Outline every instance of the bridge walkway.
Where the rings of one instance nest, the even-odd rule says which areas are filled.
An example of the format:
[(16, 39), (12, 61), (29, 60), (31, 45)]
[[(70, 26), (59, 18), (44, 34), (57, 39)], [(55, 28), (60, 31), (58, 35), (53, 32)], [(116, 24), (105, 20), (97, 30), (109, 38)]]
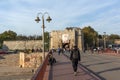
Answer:
[[(93, 74), (89, 71), (84, 68), (79, 64), (78, 69), (77, 75), (75, 76), (73, 71), (71, 61), (68, 59), (70, 58), (68, 58), (63, 54), (59, 55), (56, 53), (53, 54), (53, 55), (56, 59), (57, 62), (51, 67), (49, 65), (47, 68), (47, 72), (46, 72), (48, 75), (48, 69), (50, 69), (49, 72), (48, 80), (101, 80), (101, 79)], [(47, 77), (45, 77), (44, 80), (47, 80), (45, 78)]]

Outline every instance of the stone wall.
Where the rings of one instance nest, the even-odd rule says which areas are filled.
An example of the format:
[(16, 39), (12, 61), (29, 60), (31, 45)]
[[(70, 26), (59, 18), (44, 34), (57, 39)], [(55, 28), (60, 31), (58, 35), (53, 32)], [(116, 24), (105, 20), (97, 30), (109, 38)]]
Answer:
[[(43, 54), (41, 53), (32, 53), (28, 54), (21, 52), (20, 52), (19, 65), (19, 66), (24, 68), (25, 67), (29, 67), (36, 68), (40, 66), (43, 61)], [(47, 53), (44, 54), (47, 55)]]
[(59, 47), (58, 46), (62, 47), (63, 42), (62, 41), (62, 35), (67, 34), (69, 35), (69, 42), (68, 43), (70, 48), (72, 48), (73, 45), (77, 45), (81, 51), (82, 50), (83, 50), (84, 46), (83, 42), (84, 44), (83, 36), (82, 32), (80, 28), (74, 28), (76, 29), (71, 29), (59, 30), (55, 30), (50, 33), (51, 39), (50, 44), (50, 48), (53, 48), (54, 46), (55, 49)]
[(4, 41), (3, 44), (3, 49), (16, 50), (16, 49), (20, 50), (29, 49), (38, 49), (42, 48), (42, 41), (40, 40), (27, 40), (23, 41)]
[[(54, 48), (53, 47), (57, 49), (59, 47), (57, 46), (63, 47), (62, 36), (62, 35), (67, 34), (69, 35), (69, 42), (68, 43), (70, 48), (72, 48), (73, 45), (77, 45), (80, 50), (85, 50), (83, 49), (84, 47), (84, 37), (82, 32), (80, 28), (74, 28), (72, 29), (59, 30), (55, 30), (51, 31), (50, 36), (50, 48)], [(42, 49), (42, 43), (43, 45), (42, 40), (25, 40), (23, 41), (4, 41), (3, 45), (3, 49), (16, 50), (17, 48), (17, 50), (32, 49)]]

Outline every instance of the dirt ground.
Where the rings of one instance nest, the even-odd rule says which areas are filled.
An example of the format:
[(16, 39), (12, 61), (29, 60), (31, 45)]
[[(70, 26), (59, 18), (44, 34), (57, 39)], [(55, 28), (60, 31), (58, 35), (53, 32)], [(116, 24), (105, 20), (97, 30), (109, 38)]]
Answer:
[(34, 73), (32, 71), (33, 68), (20, 68), (19, 65), (19, 54), (18, 53), (16, 54), (0, 54), (0, 80), (30, 80)]

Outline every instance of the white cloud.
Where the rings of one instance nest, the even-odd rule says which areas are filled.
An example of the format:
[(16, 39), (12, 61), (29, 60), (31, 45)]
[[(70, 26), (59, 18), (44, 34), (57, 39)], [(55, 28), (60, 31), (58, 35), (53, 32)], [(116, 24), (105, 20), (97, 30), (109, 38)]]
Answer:
[[(1, 16), (0, 24), (5, 25), (7, 26), (1, 28), (0, 31), (7, 30), (7, 28), (14, 30), (18, 33), (22, 33), (27, 35), (32, 34), (41, 34), (42, 29), (41, 28), (42, 23), (37, 24), (34, 20), (36, 17), (38, 12), (45, 12), (47, 11), (50, 15), (52, 19), (51, 23), (45, 23), (46, 27), (45, 30), (62, 29), (66, 28), (64, 27), (75, 26), (80, 26), (91, 25), (96, 29), (101, 30), (101, 32), (102, 32), (104, 26), (106, 26), (105, 28), (112, 32), (113, 31), (113, 27), (114, 25), (117, 29), (118, 28), (120, 19), (119, 17), (120, 11), (118, 7), (117, 9), (119, 10), (116, 10), (115, 4), (116, 6), (119, 1), (120, 0), (108, 0), (104, 1), (104, 0), (99, 1), (93, 0), (82, 0), (84, 1), (78, 0), (73, 1), (67, 0), (59, 0), (61, 1), (55, 0), (50, 0), (52, 1), (46, 0), (6, 0), (2, 0), (0, 3), (1, 8), (0, 9), (0, 18)], [(110, 7), (111, 9), (108, 8)], [(101, 27), (102, 25), (103, 27)], [(104, 12), (101, 12), (102, 11)], [(108, 27), (109, 26), (111, 27)]]

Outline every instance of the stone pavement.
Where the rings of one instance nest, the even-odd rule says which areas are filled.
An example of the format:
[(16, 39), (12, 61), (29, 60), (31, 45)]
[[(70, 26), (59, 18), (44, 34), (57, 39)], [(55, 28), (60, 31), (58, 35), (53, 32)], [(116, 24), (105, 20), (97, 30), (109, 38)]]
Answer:
[(102, 54), (95, 53), (89, 54), (91, 53), (84, 53), (86, 54), (81, 54), (82, 58), (81, 64), (85, 66), (86, 68), (92, 72), (93, 72), (103, 80), (120, 80), (120, 74), (119, 76), (120, 72), (120, 63), (119, 65), (120, 61), (120, 55), (115, 53), (100, 53)]
[(71, 61), (65, 56), (63, 54), (59, 55), (56, 53), (54, 53), (54, 57), (55, 57), (57, 61), (58, 62), (54, 64), (51, 68), (50, 75), (50, 79), (48, 80), (101, 80), (99, 78), (94, 75), (90, 72), (89, 72), (86, 70), (82, 68), (83, 67), (79, 65), (78, 70), (77, 76), (74, 76), (74, 73), (72, 67)]

